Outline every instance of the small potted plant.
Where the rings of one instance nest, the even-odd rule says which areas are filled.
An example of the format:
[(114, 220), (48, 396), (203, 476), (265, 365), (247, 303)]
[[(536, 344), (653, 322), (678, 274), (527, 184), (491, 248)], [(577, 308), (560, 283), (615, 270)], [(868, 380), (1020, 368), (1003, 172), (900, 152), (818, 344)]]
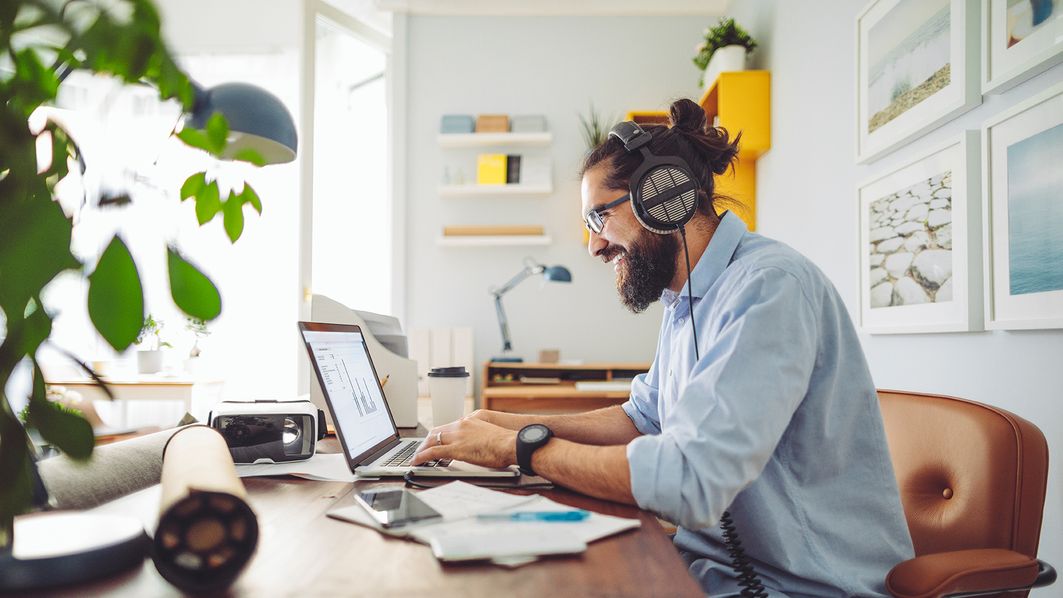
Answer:
[(697, 53), (693, 58), (693, 62), (702, 72), (702, 77), (699, 83), (705, 89), (712, 85), (721, 72), (744, 70), (747, 54), (755, 49), (757, 44), (751, 36), (731, 18), (721, 19), (716, 26), (704, 30), (705, 39), (695, 47)]
[(581, 132), (587, 147), (587, 152), (592, 151), (608, 138), (608, 134), (616, 119), (605, 115), (597, 111), (592, 102), (589, 107), (589, 111), (587, 115), (580, 114), (579, 117), (581, 128)]
[[(159, 372), (163, 365), (163, 348), (172, 348), (172, 345), (161, 338), (164, 321), (156, 321), (152, 315), (148, 314), (135, 342), (139, 346), (144, 346), (145, 341), (149, 342), (150, 349), (140, 349), (137, 354), (138, 360), (138, 372), (142, 374), (150, 374)], [(149, 336), (154, 338), (149, 340)]]
[(194, 342), (188, 357), (185, 361), (185, 370), (187, 373), (194, 374), (198, 368), (198, 359), (202, 352), (199, 346), (200, 340), (208, 336), (210, 332), (206, 322), (202, 319), (191, 317), (186, 317), (186, 329), (192, 332), (194, 336)]

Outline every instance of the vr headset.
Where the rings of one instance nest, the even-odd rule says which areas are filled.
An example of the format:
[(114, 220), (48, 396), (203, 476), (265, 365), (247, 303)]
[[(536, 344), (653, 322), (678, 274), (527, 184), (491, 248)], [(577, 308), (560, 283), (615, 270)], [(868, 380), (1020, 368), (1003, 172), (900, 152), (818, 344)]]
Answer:
[(225, 401), (218, 403), (208, 416), (209, 425), (219, 431), (225, 440), (235, 463), (277, 463), (310, 459), (315, 454), (316, 442), (325, 436), (326, 428), (324, 413), (307, 400), (283, 401), (259, 400), (251, 402)]

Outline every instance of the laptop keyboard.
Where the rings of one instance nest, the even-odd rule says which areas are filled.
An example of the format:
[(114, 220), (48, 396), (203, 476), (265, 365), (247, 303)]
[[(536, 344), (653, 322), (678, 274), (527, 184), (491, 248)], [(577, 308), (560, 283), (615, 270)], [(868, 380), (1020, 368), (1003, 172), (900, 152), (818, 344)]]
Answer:
[[(411, 465), (412, 458), (420, 444), (420, 441), (412, 441), (404, 444), (399, 451), (395, 453), (388, 459), (380, 464), (385, 467), (407, 467)], [(422, 463), (417, 467), (446, 467), (451, 463), (451, 459), (439, 459)]]

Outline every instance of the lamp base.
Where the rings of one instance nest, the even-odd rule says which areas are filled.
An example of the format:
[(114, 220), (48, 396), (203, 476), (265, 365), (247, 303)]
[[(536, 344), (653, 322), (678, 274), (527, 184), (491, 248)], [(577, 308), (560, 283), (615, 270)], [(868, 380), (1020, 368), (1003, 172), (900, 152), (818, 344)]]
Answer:
[(19, 516), (15, 519), (14, 548), (12, 552), (0, 555), (0, 592), (19, 592), (84, 582), (113, 574), (141, 563), (151, 544), (139, 520), (133, 518), (114, 515), (56, 512)]
[(521, 357), (509, 356), (498, 356), (491, 358), (491, 362), (498, 363), (521, 363), (525, 360)]

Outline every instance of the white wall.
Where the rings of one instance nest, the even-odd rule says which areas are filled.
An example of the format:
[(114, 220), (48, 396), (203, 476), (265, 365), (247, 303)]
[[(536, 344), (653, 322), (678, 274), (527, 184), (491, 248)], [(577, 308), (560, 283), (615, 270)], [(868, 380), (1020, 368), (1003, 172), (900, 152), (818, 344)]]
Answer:
[[(832, 279), (849, 306), (854, 322), (858, 317), (857, 206), (856, 185), (910, 154), (917, 154), (965, 129), (976, 129), (988, 118), (1062, 80), (1063, 67), (1059, 66), (1001, 95), (986, 96), (981, 106), (929, 133), (926, 137), (871, 165), (859, 166), (854, 163), (855, 113), (855, 18), (865, 3), (848, 0), (821, 1), (813, 11), (804, 3), (761, 0), (735, 2), (730, 12), (762, 45), (754, 54), (754, 66), (772, 70), (772, 149), (758, 163), (758, 227), (763, 234), (783, 240), (811, 258)], [(1063, 561), (1063, 423), (1063, 331), (1038, 331), (908, 335), (864, 335), (862, 339), (877, 387), (950, 394), (999, 406), (1035, 423), (1047, 437), (1052, 460), (1039, 556), (1059, 568)], [(1060, 589), (1034, 592), (1035, 596), (1059, 595)]]
[[(652, 360), (661, 313), (659, 305), (636, 317), (625, 310), (616, 297), (613, 268), (587, 255), (582, 239), (578, 170), (585, 149), (576, 118), (593, 99), (596, 107), (620, 117), (630, 109), (665, 109), (672, 99), (696, 93), (698, 73), (688, 59), (709, 17), (460, 17), (410, 16), (408, 41), (408, 240), (407, 311), (411, 327), (469, 325), (474, 328), (477, 364), (500, 352), (501, 343), (488, 286), (500, 285), (520, 269), (526, 255), (548, 264), (563, 264), (573, 272), (573, 284), (546, 284), (528, 280), (505, 297), (515, 352), (535, 361), (541, 348), (559, 348), (563, 359), (604, 360)], [(437, 193), (445, 158), (435, 139), (443, 113), (542, 113), (555, 137), (551, 149), (554, 191), (550, 197), (516, 198), (440, 198)], [(541, 224), (554, 239), (548, 247), (482, 249), (437, 247), (436, 240), (445, 224)]]

